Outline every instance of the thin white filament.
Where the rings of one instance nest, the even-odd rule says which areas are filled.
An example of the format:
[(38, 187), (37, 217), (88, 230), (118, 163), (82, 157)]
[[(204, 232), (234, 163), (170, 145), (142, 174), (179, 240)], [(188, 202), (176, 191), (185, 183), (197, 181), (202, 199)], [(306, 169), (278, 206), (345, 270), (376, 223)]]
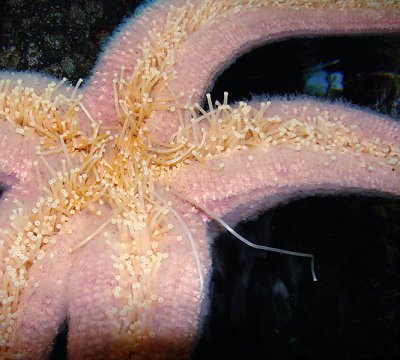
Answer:
[(289, 255), (302, 257), (306, 257), (310, 258), (311, 262), (311, 270), (313, 281), (317, 281), (317, 278), (315, 274), (315, 265), (314, 267), (315, 260), (314, 255), (306, 253), (302, 253), (271, 247), (260, 245), (255, 244), (246, 239), (239, 234), (224, 221), (218, 216), (213, 212), (195, 201), (173, 191), (170, 191), (175, 195), (188, 202), (192, 204), (203, 211), (208, 215), (215, 220), (234, 236), (241, 241), (247, 245), (253, 248), (263, 250)]

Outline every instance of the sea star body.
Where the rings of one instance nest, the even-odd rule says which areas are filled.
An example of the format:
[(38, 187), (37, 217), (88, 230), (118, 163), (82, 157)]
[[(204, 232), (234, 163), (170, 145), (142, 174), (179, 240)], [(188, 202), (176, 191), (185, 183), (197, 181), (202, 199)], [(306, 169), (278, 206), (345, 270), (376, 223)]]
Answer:
[(192, 1), (178, 1), (153, 3), (122, 27), (100, 59), (92, 77), (83, 89), (73, 88), (36, 75), (2, 73), (0, 108), (3, 135), (0, 144), (0, 179), (6, 186), (1, 205), (0, 276), (1, 290), (0, 357), (38, 359), (45, 357), (59, 326), (65, 318), (69, 319), (68, 354), (71, 359), (186, 358), (200, 327), (202, 313), (207, 312), (206, 281), (211, 267), (209, 249), (213, 234), (208, 232), (207, 225), (211, 218), (221, 219), (231, 226), (283, 201), (303, 194), (344, 191), (375, 191), (393, 195), (400, 195), (400, 126), (390, 119), (338, 104), (316, 102), (305, 98), (294, 100), (276, 99), (230, 106), (225, 95), (223, 104), (213, 104), (208, 96), (209, 110), (205, 112), (198, 104), (215, 74), (241, 52), (263, 42), (302, 34), (319, 33), (391, 32), (400, 30), (400, 7), (377, 2), (348, 1), (335, 4), (313, 1)]

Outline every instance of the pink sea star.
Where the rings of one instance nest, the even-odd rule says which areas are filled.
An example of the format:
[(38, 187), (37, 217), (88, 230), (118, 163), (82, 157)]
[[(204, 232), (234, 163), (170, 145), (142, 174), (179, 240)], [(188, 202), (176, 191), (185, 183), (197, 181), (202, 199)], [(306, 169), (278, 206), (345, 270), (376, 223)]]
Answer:
[(177, 1), (154, 3), (120, 29), (99, 61), (92, 77), (82, 91), (37, 75), (2, 73), (0, 108), (2, 136), (0, 144), (0, 181), (8, 186), (1, 203), (0, 273), (1, 293), (0, 358), (44, 358), (63, 319), (69, 318), (68, 352), (71, 359), (96, 358), (186, 358), (200, 325), (200, 313), (207, 308), (204, 285), (210, 269), (209, 247), (213, 234), (207, 233), (207, 224), (213, 216), (231, 225), (299, 194), (344, 191), (374, 191), (400, 195), (400, 126), (389, 119), (337, 104), (319, 103), (306, 99), (240, 103), (234, 107), (228, 104), (226, 94), (223, 104), (214, 105), (207, 96), (210, 110), (206, 112), (197, 105), (214, 75), (238, 53), (262, 42), (294, 35), (316, 33), (392, 32), (400, 29), (400, 7), (379, 2), (339, 1), (334, 4), (317, 1)]

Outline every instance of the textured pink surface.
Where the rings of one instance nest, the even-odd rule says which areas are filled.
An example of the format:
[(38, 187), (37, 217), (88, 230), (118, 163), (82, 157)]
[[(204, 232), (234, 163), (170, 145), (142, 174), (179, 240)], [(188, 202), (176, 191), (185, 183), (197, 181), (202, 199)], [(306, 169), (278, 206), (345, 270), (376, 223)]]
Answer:
[[(23, 353), (23, 358), (40, 359), (45, 356), (61, 322), (69, 317), (69, 359), (97, 359), (128, 358), (129, 351), (117, 355), (116, 350), (126, 345), (127, 340), (119, 336), (107, 313), (109, 307), (118, 306), (118, 302), (112, 295), (118, 273), (110, 259), (111, 255), (119, 256), (123, 253), (116, 228), (110, 225), (104, 232), (71, 256), (68, 250), (94, 231), (101, 223), (93, 215), (83, 212), (72, 217), (67, 225), (57, 235), (57, 246), (36, 266), (32, 266), (28, 286), (21, 300), (19, 315), (12, 342), (12, 351)], [(172, 189), (206, 206), (225, 218), (232, 225), (282, 201), (308, 193), (369, 190), (400, 195), (400, 175), (388, 167), (375, 166), (376, 160), (369, 159), (375, 171), (361, 166), (360, 160), (347, 155), (337, 154), (337, 160), (328, 166), (323, 166), (328, 156), (306, 150), (298, 151), (283, 146), (266, 151), (254, 149), (218, 155), (210, 161), (217, 164), (223, 160), (225, 167), (221, 172), (210, 171), (197, 164), (188, 165), (171, 182)], [(178, 78), (170, 84), (172, 90), (185, 92), (184, 104), (193, 88), (197, 89), (194, 100), (199, 100), (217, 72), (238, 53), (263, 41), (304, 34), (383, 32), (398, 31), (400, 27), (400, 15), (398, 11), (299, 10), (266, 9), (246, 12), (217, 23), (205, 26), (191, 36), (177, 54), (176, 67)], [(207, 307), (205, 295), (197, 299), (199, 279), (190, 243), (179, 244), (166, 238), (161, 244), (162, 251), (170, 253), (168, 260), (162, 263), (156, 283), (164, 302), (152, 306), (147, 310), (147, 322), (156, 335), (144, 345), (142, 358), (151, 358), (155, 353), (167, 352), (169, 358), (185, 358), (199, 329), (200, 312)], [(165, 21), (166, 11), (164, 2), (152, 6), (139, 17), (129, 21), (116, 35), (100, 59), (93, 76), (83, 91), (85, 105), (94, 118), (108, 124), (116, 124), (112, 84), (113, 75), (124, 64), (127, 74), (136, 62), (135, 52), (154, 19), (159, 29)], [(38, 138), (28, 142), (26, 138), (18, 137), (10, 124), (2, 123), (0, 145), (0, 179), (12, 179), (14, 188), (7, 194), (0, 208), (1, 216), (9, 210), (7, 198), (17, 197), (28, 208), (32, 206), (37, 188), (32, 152)], [(364, 136), (379, 137), (400, 147), (400, 126), (386, 118), (344, 106), (316, 103), (320, 107), (334, 113), (347, 125), (358, 124)], [(157, 185), (159, 192), (167, 199), (171, 199), (175, 210), (179, 213), (193, 235), (206, 278), (210, 270), (209, 250), (212, 239), (207, 235), (207, 217), (189, 204), (163, 191), (161, 185)], [(159, 111), (149, 121), (154, 138), (165, 139), (177, 128), (178, 120), (171, 113)], [(285, 120), (311, 100), (287, 101), (274, 100), (273, 106)], [(171, 221), (177, 234), (182, 233), (182, 226), (174, 217)], [(33, 282), (40, 282), (40, 288), (34, 288)], [(129, 55), (129, 49), (133, 49), (134, 56)], [(57, 155), (53, 164), (57, 167)]]
[[(179, 75), (178, 79), (169, 86), (177, 93), (183, 91), (187, 97), (182, 99), (183, 105), (194, 88), (196, 91), (192, 102), (200, 102), (204, 93), (210, 85), (215, 75), (230, 61), (239, 53), (260, 43), (318, 32), (318, 34), (373, 32), (390, 32), (399, 27), (400, 22), (399, 15), (388, 12), (377, 15), (373, 10), (361, 11), (356, 13), (349, 10), (343, 10), (326, 9), (322, 10), (308, 9), (295, 10), (291, 9), (273, 9), (267, 8), (247, 12), (230, 19), (205, 27), (191, 37), (177, 56), (177, 64), (176, 69)], [(152, 120), (151, 127), (156, 136), (161, 136), (164, 141), (170, 134), (176, 130), (178, 123), (165, 112), (158, 112)], [(380, 26), (379, 16), (386, 19), (384, 26)], [(158, 96), (163, 96), (162, 91)], [(190, 67), (185, 65), (189, 63)]]
[[(177, 94), (184, 92), (185, 96), (179, 101), (184, 105), (193, 89), (196, 90), (192, 102), (201, 102), (204, 92), (208, 88), (216, 74), (241, 52), (258, 44), (274, 40), (314, 33), (323, 34), (394, 32), (400, 25), (399, 13), (388, 10), (378, 12), (370, 9), (354, 11), (347, 9), (303, 9), (299, 10), (289, 9), (264, 8), (244, 12), (225, 20), (201, 28), (190, 37), (176, 56), (175, 68), (179, 77), (170, 83), (170, 88)], [(165, 21), (166, 13), (163, 9), (164, 5), (156, 3), (151, 17), (128, 22), (114, 35), (113, 42), (102, 56), (93, 76), (87, 84), (84, 99), (94, 118), (109, 124), (115, 123), (116, 116), (113, 104), (114, 100), (112, 82), (114, 72), (119, 73), (121, 66), (125, 66), (127, 75), (135, 65), (137, 57), (130, 54), (128, 49), (134, 49), (142, 42), (142, 37), (131, 35), (142, 34), (154, 27), (150, 20), (157, 17), (156, 28), (160, 29)], [(158, 111), (149, 123), (155, 137), (165, 140), (177, 129), (178, 121), (168, 112)], [(163, 89), (157, 96), (162, 97), (167, 95)], [(180, 5), (183, 1), (172, 2)]]
[[(213, 164), (225, 163), (224, 172), (206, 171), (202, 165), (193, 165), (184, 169), (182, 175), (172, 181), (172, 188), (183, 193), (188, 197), (204, 205), (233, 224), (289, 199), (320, 193), (376, 191), (391, 194), (400, 194), (399, 175), (389, 167), (385, 168), (378, 165), (378, 159), (370, 158), (367, 163), (375, 168), (373, 172), (363, 165), (358, 157), (341, 154), (336, 154), (336, 160), (332, 162), (329, 155), (304, 149), (299, 151), (282, 146), (277, 146), (266, 151), (257, 149), (242, 150), (234, 155), (222, 154), (212, 159)], [(347, 106), (318, 103), (302, 99), (300, 100), (275, 100), (271, 107), (276, 107), (284, 118), (290, 119), (305, 106), (317, 105), (335, 115), (346, 125), (357, 124), (364, 136), (385, 139), (396, 144), (400, 141), (400, 128), (397, 123), (385, 117), (376, 115), (371, 112), (352, 109)], [(329, 161), (329, 167), (323, 164)], [(249, 155), (253, 158), (250, 162)]]

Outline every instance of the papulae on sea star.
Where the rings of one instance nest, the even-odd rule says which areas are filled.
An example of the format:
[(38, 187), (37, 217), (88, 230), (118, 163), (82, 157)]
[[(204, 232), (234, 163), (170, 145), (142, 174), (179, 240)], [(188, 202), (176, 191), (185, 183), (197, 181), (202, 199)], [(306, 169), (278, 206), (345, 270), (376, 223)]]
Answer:
[(197, 105), (216, 73), (239, 53), (262, 42), (301, 34), (392, 32), (400, 30), (399, 4), (382, 1), (243, 1), (178, 0), (152, 3), (120, 28), (107, 47), (86, 86), (79, 90), (80, 82), (74, 87), (35, 74), (1, 73), (0, 113), (2, 134), (0, 142), (0, 180), (5, 188), (1, 201), (0, 260), (0, 358), (41, 359), (45, 357), (60, 324), (69, 317), (68, 354), (70, 359), (186, 358), (200, 326), (201, 315), (207, 311), (206, 280), (211, 267), (209, 249), (213, 234), (208, 232), (207, 223), (213, 218), (231, 225), (299, 194), (344, 191), (373, 191), (400, 195), (400, 126), (390, 119), (336, 103), (315, 102), (309, 99), (277, 99), (229, 105), (226, 93), (223, 103), (213, 104), (207, 94), (208, 112)]

